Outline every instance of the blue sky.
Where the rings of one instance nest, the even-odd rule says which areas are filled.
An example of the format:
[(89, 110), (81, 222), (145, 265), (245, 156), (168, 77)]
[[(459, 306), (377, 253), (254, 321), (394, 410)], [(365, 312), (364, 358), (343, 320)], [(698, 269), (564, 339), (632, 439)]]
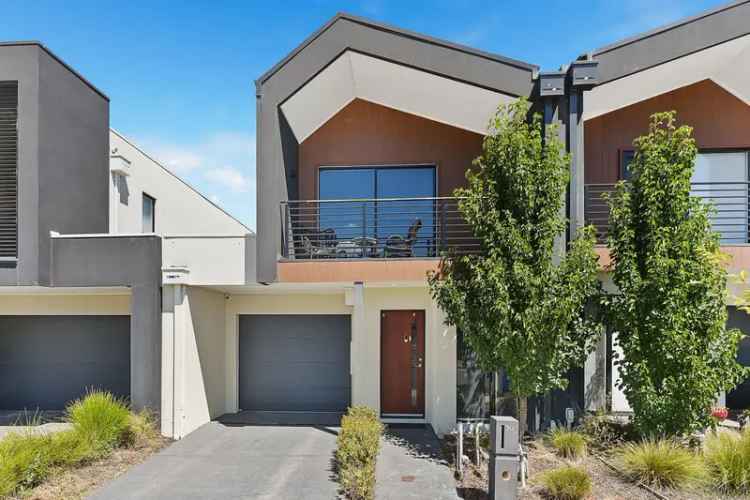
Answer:
[[(339, 2), (317, 0), (276, 2), (230, 1), (66, 1), (3, 0), (3, 18), (0, 24), (0, 40), (40, 40), (111, 98), (111, 126), (130, 138), (251, 228), (255, 228), (255, 79), (340, 10), (533, 63), (549, 71), (591, 49), (723, 3), (727, 0), (640, 0), (442, 1), (418, 2), (371, 0)], [(542, 9), (550, 14), (541, 18)]]

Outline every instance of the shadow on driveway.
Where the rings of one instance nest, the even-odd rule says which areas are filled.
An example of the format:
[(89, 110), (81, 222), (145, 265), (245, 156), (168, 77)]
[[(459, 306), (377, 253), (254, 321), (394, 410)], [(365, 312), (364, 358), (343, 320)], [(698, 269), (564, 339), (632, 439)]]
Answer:
[(389, 426), (383, 439), (380, 453), (377, 464), (376, 481), (376, 498), (380, 500), (416, 499), (453, 500), (458, 499), (455, 480), (447, 461), (443, 457), (440, 442), (430, 426), (418, 425), (409, 426)]

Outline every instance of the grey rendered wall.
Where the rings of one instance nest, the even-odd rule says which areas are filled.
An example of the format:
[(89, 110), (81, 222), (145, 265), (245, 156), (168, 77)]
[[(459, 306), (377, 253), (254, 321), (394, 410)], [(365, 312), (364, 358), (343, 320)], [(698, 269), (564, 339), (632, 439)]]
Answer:
[(38, 409), (43, 410), (62, 410), (71, 401), (83, 396), (89, 389), (100, 389), (108, 391), (119, 397), (130, 398), (130, 329), (128, 316), (1, 316), (0, 321), (0, 410)]
[(101, 237), (73, 238), (54, 238), (51, 243), (51, 286), (130, 286), (132, 291), (131, 300), (130, 344), (131, 360), (131, 401), (136, 408), (149, 407), (159, 410), (161, 402), (161, 269), (162, 255), (161, 240), (158, 236), (124, 237)]
[(40, 257), (39, 270), (40, 282), (45, 283), (49, 281), (49, 231), (53, 230), (63, 234), (107, 233), (109, 228), (109, 166), (109, 103), (107, 99), (83, 82), (74, 74), (43, 50), (39, 50), (39, 251)]
[(108, 190), (109, 100), (39, 45), (29, 44), (0, 44), (0, 80), (15, 80), (19, 81), (18, 210), (19, 255), (17, 263), (0, 263), (0, 285), (26, 285), (49, 284), (49, 230), (65, 233), (106, 233), (108, 229)]
[(523, 63), (503, 62), (490, 56), (479, 54), (392, 28), (345, 17), (338, 17), (304, 43), (293, 56), (272, 69), (257, 82), (257, 155), (258, 159), (257, 180), (257, 250), (258, 282), (271, 282), (275, 280), (277, 258), (280, 253), (281, 228), (279, 203), (295, 193), (287, 193), (287, 179), (296, 179), (297, 143), (288, 126), (284, 124), (279, 105), (344, 51), (349, 49), (514, 96), (531, 96), (533, 89), (532, 76), (536, 68)]
[(0, 285), (33, 284), (38, 282), (38, 265), (39, 259), (38, 236), (38, 157), (39, 147), (38, 136), (39, 116), (38, 95), (39, 91), (38, 76), (38, 47), (33, 45), (15, 46), (0, 46), (0, 80), (15, 80), (19, 82), (18, 149), (19, 188), (18, 199), (18, 241), (19, 261), (15, 263), (0, 263)]

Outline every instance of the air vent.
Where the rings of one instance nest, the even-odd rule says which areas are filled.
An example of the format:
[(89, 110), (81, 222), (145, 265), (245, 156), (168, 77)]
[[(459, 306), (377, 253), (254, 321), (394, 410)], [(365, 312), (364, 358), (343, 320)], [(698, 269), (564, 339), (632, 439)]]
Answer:
[(17, 169), (18, 149), (18, 133), (17, 129), (18, 109), (18, 82), (0, 82), (0, 260), (17, 257), (18, 225), (18, 209), (17, 205), (18, 193)]

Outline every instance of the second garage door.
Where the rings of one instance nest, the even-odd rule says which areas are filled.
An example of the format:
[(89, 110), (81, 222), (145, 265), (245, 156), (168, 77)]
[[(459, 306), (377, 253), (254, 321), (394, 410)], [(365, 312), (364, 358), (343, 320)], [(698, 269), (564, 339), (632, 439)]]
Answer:
[(128, 399), (130, 395), (130, 318), (126, 316), (0, 316), (0, 410), (61, 410), (71, 401), (85, 395), (87, 391), (95, 389), (108, 391), (120, 398)]
[(241, 410), (264, 411), (343, 411), (350, 405), (350, 316), (342, 315), (242, 315), (239, 322), (239, 401)]

